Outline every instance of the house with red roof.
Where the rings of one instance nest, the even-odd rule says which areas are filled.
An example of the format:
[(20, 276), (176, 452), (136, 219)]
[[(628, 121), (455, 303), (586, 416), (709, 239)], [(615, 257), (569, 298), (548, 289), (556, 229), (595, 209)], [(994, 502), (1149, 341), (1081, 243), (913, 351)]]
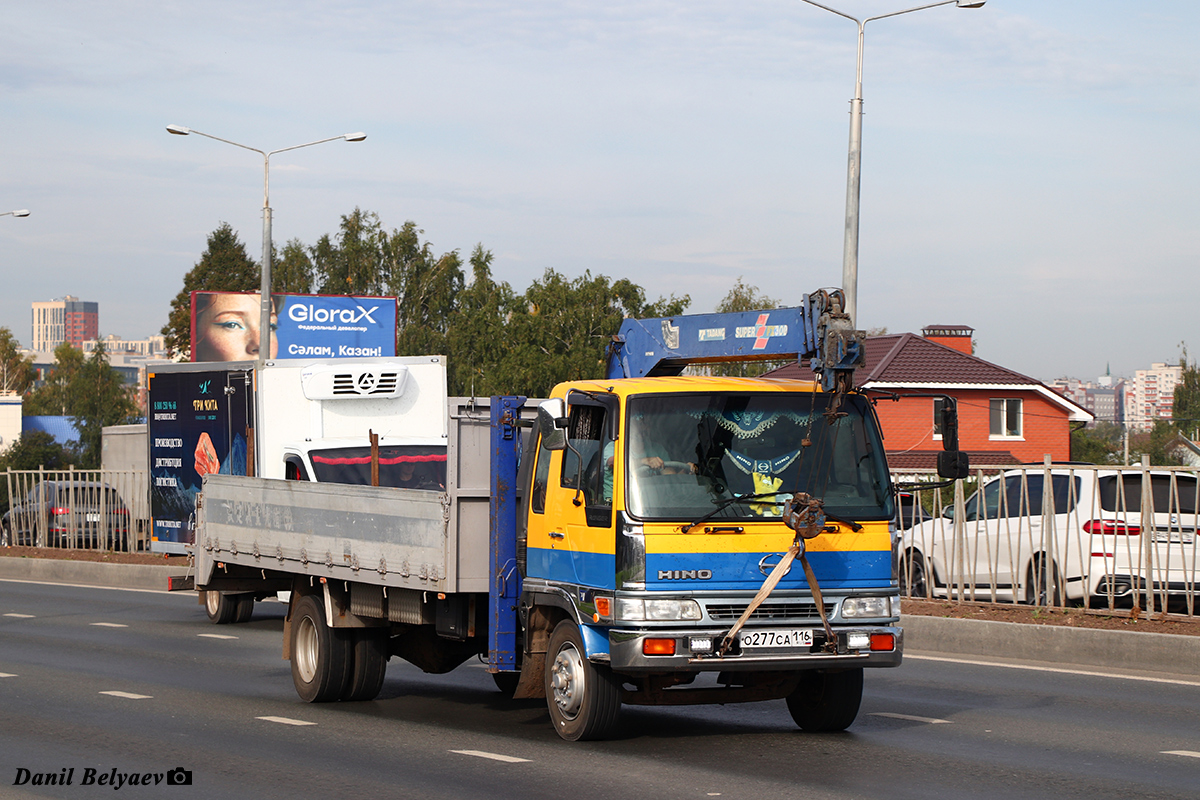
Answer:
[[(973, 356), (972, 327), (957, 325), (927, 326), (920, 336), (910, 333), (867, 337), (865, 344), (866, 365), (856, 372), (856, 384), (874, 398), (892, 469), (934, 468), (941, 448), (940, 411), (942, 400), (929, 397), (905, 397), (914, 394), (941, 394), (955, 398), (958, 407), (960, 449), (968, 454), (972, 467), (1041, 462), (1047, 454), (1055, 461), (1070, 460), (1071, 427), (1091, 421), (1093, 414), (1035, 379)], [(770, 372), (770, 377), (812, 377), (798, 362)]]

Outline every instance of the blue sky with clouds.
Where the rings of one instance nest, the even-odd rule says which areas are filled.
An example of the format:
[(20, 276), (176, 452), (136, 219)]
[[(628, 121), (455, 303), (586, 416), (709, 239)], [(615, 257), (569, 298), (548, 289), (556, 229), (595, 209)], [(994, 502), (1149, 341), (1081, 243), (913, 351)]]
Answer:
[[(172, 122), (269, 151), (361, 129), (363, 143), (333, 142), (271, 158), (274, 240), (313, 243), (356, 206), (379, 213), (388, 228), (414, 220), (438, 252), (482, 244), (495, 253), (494, 274), (521, 291), (547, 268), (633, 278), (653, 296), (688, 293), (693, 311), (710, 311), (738, 277), (792, 304), (801, 293), (841, 282), (849, 98), (853, 91), (856, 30), (853, 23), (796, 0), (592, 2), (471, 0), (434, 2), (62, 2), (0, 3), (0, 210), (30, 208), (29, 218), (0, 217), (0, 322), (28, 344), (31, 302), (70, 294), (100, 303), (102, 332), (140, 339), (163, 326), (169, 302), (219, 222), (230, 222), (256, 258), (261, 252), (262, 161), (257, 155), (204, 138), (169, 136)], [(898, 332), (936, 323), (973, 325), (980, 356), (1039, 378), (1119, 374), (1178, 357), (1181, 340), (1200, 350), (1195, 297), (1200, 286), (1200, 155), (1200, 5), (1182, 0), (992, 0), (982, 9), (933, 8), (867, 25), (858, 325)], [(860, 18), (909, 7), (903, 0), (822, 0)]]

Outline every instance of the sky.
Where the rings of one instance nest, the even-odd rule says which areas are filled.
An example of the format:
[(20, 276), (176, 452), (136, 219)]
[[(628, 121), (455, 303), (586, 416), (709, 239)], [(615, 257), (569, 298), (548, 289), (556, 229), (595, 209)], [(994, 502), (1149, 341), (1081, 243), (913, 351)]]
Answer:
[[(101, 332), (136, 340), (159, 332), (171, 301), (220, 222), (231, 224), (256, 260), (262, 254), (262, 156), (211, 139), (168, 135), (171, 123), (268, 151), (362, 130), (365, 142), (335, 141), (271, 157), (270, 194), (276, 247), (296, 238), (311, 246), (356, 207), (377, 213), (389, 230), (413, 220), (437, 253), (483, 246), (494, 254), (493, 275), (521, 291), (546, 271), (631, 278), (652, 297), (687, 294), (692, 312), (710, 312), (738, 279), (791, 306), (806, 292), (841, 284), (850, 100), (854, 89), (857, 28), (853, 22), (798, 0), (520, 0), (73, 2), (0, 2), (0, 211), (30, 209), (29, 218), (0, 217), (0, 323), (29, 345), (32, 302), (71, 296), (99, 303)], [(980, 10), (942, 6), (870, 22), (865, 29), (858, 328), (919, 332), (926, 325), (963, 324), (975, 328), (977, 356), (1043, 380), (1123, 375), (1200, 350), (1196, 310), (1200, 273), (1200, 5), (1189, 0), (991, 0)], [(822, 0), (862, 19), (921, 4), (915, 0)]]

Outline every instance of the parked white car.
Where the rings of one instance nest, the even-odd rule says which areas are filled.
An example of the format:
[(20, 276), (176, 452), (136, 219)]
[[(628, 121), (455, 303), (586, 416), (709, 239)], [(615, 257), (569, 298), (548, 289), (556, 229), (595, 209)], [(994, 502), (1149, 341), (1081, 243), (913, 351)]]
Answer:
[(950, 597), (981, 601), (1022, 602), (1053, 606), (1086, 599), (1091, 607), (1128, 606), (1148, 588), (1175, 606), (1190, 604), (1197, 609), (1197, 508), (1200, 504), (1200, 489), (1195, 470), (1157, 470), (1054, 466), (1013, 469), (987, 480), (965, 503), (960, 524), (950, 506), (941, 515), (904, 531), (900, 541), (901, 592), (917, 597)]

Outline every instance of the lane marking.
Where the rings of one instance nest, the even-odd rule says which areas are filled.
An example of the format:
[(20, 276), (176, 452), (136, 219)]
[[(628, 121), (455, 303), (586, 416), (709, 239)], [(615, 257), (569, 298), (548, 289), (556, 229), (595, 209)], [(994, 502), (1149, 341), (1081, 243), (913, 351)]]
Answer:
[(920, 722), (930, 724), (953, 724), (952, 721), (942, 719), (917, 716), (890, 712), (872, 712), (867, 716), (873, 716)]
[(17, 675), (16, 674), (6, 673), (0, 673), (0, 679), (4, 678), (17, 677)]
[(290, 718), (274, 716), (260, 716), (255, 719), (282, 724), (296, 726), (306, 726), (315, 725), (318, 723), (294, 719)]
[(1196, 758), (1200, 758), (1200, 752), (1184, 750), (1175, 750), (1171, 751), (1161, 751), (1161, 754), (1175, 755)]
[(152, 699), (152, 696), (112, 690), (110, 691), (101, 691), (99, 694), (112, 696), (125, 699)]
[(231, 635), (215, 634), (207, 633), (205, 634), (198, 634), (197, 636), (201, 638), (210, 638), (222, 640), (234, 640), (239, 638), (236, 636)]
[(527, 763), (531, 760), (516, 757), (476, 750), (452, 750), (449, 752), (465, 755), (509, 763)]
[(130, 627), (126, 624), (115, 623), (107, 622), (95, 622), (89, 624), (93, 626), (115, 628), (125, 628)]
[(3, 615), (6, 617), (21, 619), (25, 619), (34, 618), (34, 615), (29, 614), (13, 613), (7, 613)]
[(1200, 681), (1194, 681), (1131, 675), (1030, 665), (1012, 664), (998, 662), (946, 657), (941, 657), (906, 654), (903, 658), (908, 659), (1004, 668), (1092, 677), (1097, 677), (1166, 684), (1200, 687)]

